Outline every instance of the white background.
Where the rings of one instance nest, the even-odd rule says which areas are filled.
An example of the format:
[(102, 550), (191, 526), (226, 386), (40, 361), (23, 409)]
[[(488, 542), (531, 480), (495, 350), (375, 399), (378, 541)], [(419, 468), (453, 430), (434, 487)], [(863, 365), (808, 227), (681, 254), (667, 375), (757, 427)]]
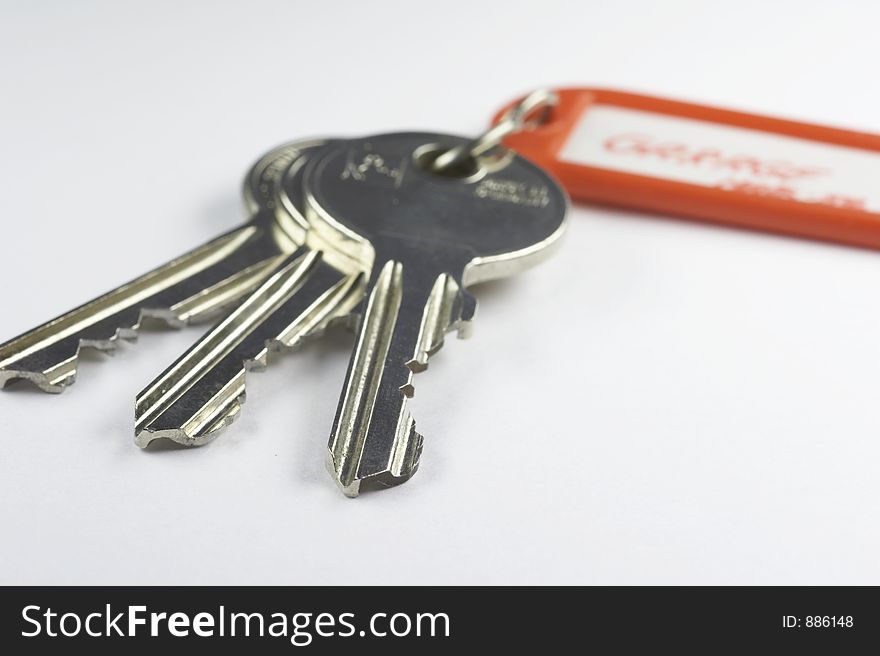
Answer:
[[(427, 440), (419, 473), (403, 487), (348, 500), (324, 471), (323, 455), (350, 348), (344, 333), (279, 360), (265, 373), (251, 375), (243, 416), (215, 442), (202, 449), (142, 452), (132, 444), (134, 395), (200, 332), (148, 332), (113, 358), (88, 357), (74, 386), (59, 397), (18, 388), (0, 394), (0, 582), (149, 584), (498, 583), (880, 583), (880, 413), (880, 254), (627, 212), (578, 205), (559, 256), (529, 273), (475, 290), (482, 304), (472, 340), (451, 340), (418, 378), (413, 412)], [(872, 2), (445, 2), (386, 2), (4, 2), (0, 7), (0, 191), (3, 273), (0, 337), (12, 336), (224, 231), (241, 219), (240, 179), (252, 160), (276, 143), (302, 136), (347, 135), (412, 128), (475, 134), (503, 101), (541, 85), (602, 85), (880, 133), (878, 9)]]

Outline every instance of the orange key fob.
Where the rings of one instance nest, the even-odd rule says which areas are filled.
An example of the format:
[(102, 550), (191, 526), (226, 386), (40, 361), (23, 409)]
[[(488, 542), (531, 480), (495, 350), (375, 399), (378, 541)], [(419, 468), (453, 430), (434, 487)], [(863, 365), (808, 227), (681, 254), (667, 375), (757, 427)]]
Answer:
[[(558, 90), (558, 103), (546, 112), (542, 125), (508, 136), (503, 143), (551, 171), (575, 199), (677, 215), (724, 224), (876, 248), (880, 248), (880, 136), (767, 117), (612, 90), (571, 88)], [(503, 108), (494, 119), (497, 123), (508, 108)]]

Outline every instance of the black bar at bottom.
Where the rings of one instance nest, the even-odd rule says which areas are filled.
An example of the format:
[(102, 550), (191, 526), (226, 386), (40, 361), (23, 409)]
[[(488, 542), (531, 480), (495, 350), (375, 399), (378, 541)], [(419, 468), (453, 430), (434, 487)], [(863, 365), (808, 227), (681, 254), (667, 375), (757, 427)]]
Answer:
[(827, 649), (831, 653), (849, 653), (849, 649), (878, 647), (880, 606), (873, 588), (637, 587), (598, 588), (320, 587), (5, 587), (0, 605), (0, 644), (6, 653), (60, 653), (64, 647), (87, 647), (90, 654), (117, 653), (128, 646), (161, 648), (162, 654), (192, 652), (193, 648), (216, 646), (221, 640), (258, 653), (284, 653), (304, 647), (309, 653), (334, 653), (361, 648), (389, 653), (450, 653), (455, 648), (488, 646), (494, 654), (508, 649), (517, 653), (564, 653), (597, 648), (599, 653), (639, 653), (647, 646), (713, 653), (717, 648), (742, 647), (755, 654), (778, 648), (787, 650)]

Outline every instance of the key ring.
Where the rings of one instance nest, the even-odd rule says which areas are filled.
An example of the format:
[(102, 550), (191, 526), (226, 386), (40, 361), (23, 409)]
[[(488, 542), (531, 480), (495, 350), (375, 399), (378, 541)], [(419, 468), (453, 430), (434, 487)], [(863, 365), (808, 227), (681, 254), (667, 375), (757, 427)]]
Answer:
[[(442, 173), (462, 163), (469, 158), (475, 158), (500, 145), (504, 138), (512, 134), (536, 127), (546, 121), (546, 111), (558, 104), (558, 96), (554, 91), (547, 89), (537, 89), (509, 109), (498, 123), (467, 144), (454, 147), (439, 155), (431, 165), (431, 170), (436, 173)], [(526, 119), (538, 109), (544, 109), (539, 118), (531, 120)]]

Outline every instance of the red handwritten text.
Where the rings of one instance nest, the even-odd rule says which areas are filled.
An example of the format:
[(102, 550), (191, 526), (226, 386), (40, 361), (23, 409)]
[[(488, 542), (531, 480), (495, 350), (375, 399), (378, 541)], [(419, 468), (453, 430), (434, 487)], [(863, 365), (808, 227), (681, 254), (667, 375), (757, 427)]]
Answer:
[(653, 158), (669, 162), (677, 165), (707, 168), (720, 171), (746, 173), (759, 178), (770, 178), (780, 181), (789, 181), (826, 174), (827, 170), (819, 167), (799, 165), (780, 160), (765, 160), (759, 157), (747, 155), (729, 155), (716, 148), (706, 148), (696, 147), (680, 142), (666, 142), (645, 134), (626, 133), (613, 136), (605, 140), (603, 146), (607, 152), (622, 155), (633, 155), (645, 158)]

